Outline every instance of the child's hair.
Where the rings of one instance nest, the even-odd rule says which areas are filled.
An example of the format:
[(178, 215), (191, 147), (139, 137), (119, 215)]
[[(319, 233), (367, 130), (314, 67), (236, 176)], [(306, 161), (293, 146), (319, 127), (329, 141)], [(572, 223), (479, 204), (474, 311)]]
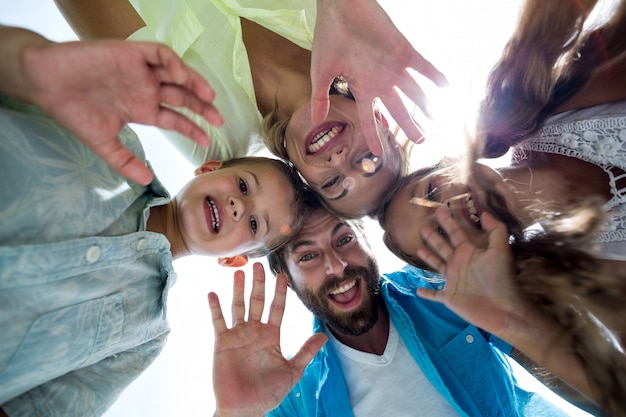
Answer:
[(289, 241), (290, 237), (301, 229), (304, 219), (302, 208), (307, 194), (310, 192), (295, 169), (290, 165), (278, 159), (258, 156), (248, 156), (248, 157), (234, 158), (223, 162), (222, 168), (250, 165), (265, 166), (269, 165), (276, 169), (287, 181), (290, 185), (294, 197), (291, 206), (291, 210), (293, 214), (293, 218), (288, 230), (286, 228), (287, 233), (281, 233), (279, 237), (270, 242), (264, 247), (252, 250), (244, 254), (250, 258), (256, 258), (264, 256), (270, 252), (279, 248)]
[[(281, 247), (269, 253), (267, 257), (269, 267), (271, 271), (275, 276), (282, 272), (286, 274), (290, 282), (292, 278), (290, 273), (286, 264), (285, 252), (287, 248), (287, 245), (282, 245)], [(311, 214), (315, 211), (323, 207), (321, 200), (315, 192), (309, 190), (306, 192), (302, 201), (301, 210), (301, 215), (303, 222)]]

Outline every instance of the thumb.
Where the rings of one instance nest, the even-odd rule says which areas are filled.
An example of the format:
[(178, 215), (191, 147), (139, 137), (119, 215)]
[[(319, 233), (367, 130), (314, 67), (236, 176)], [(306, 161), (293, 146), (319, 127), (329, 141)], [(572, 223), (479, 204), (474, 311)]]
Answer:
[(316, 333), (307, 340), (297, 353), (290, 361), (294, 370), (296, 370), (300, 378), (306, 366), (310, 363), (313, 358), (326, 342), (327, 342), (328, 338), (324, 333)]
[(116, 172), (125, 177), (142, 185), (148, 185), (153, 179), (153, 174), (143, 161), (136, 157), (130, 150), (123, 146), (119, 139), (115, 138), (115, 140), (108, 141), (98, 145), (90, 146), (91, 149), (113, 168)]
[(442, 290), (433, 290), (425, 288), (418, 288), (416, 292), (418, 296), (424, 299), (435, 302), (442, 303), (444, 302), (444, 295)]
[(324, 70), (321, 62), (319, 62), (319, 56), (314, 49), (312, 55), (312, 59), (310, 72), (311, 82), (311, 120), (313, 124), (317, 124), (323, 122), (327, 117), (329, 109), (329, 90), (332, 83), (334, 82), (335, 76)]
[(312, 90), (311, 103), (311, 120), (313, 124), (318, 124), (324, 121), (328, 114), (330, 104), (329, 103), (329, 92), (330, 86), (334, 79), (334, 77), (316, 77), (313, 71), (311, 71)]
[(509, 245), (508, 241), (509, 237), (507, 228), (505, 224), (497, 220), (489, 213), (487, 211), (481, 215), (481, 224), (483, 229), (488, 233), (489, 241), (489, 249), (507, 249)]

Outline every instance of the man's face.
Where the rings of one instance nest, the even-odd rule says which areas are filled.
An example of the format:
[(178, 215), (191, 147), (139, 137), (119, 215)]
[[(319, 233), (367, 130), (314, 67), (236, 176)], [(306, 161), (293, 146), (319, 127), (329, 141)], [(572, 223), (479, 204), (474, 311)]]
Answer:
[(382, 302), (379, 291), (379, 273), (375, 260), (360, 231), (321, 208), (315, 212), (307, 219), (301, 232), (291, 240), (285, 252), (286, 264), (290, 272), (292, 288), (310, 311), (325, 322), (334, 331), (349, 335), (360, 335), (369, 330), (377, 321), (379, 308)]

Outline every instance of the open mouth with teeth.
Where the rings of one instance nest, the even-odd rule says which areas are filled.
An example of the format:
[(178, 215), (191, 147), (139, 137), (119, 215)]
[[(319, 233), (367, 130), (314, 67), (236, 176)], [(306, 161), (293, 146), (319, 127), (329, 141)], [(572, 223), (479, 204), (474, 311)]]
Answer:
[(354, 280), (347, 281), (337, 288), (329, 292), (328, 296), (334, 303), (344, 308), (348, 308), (353, 306), (359, 303), (360, 299), (359, 295), (360, 293), (360, 279), (352, 279)]
[(479, 212), (473, 199), (471, 191), (470, 192), (469, 188), (465, 198), (465, 203), (463, 206), (463, 213), (467, 220), (469, 224), (473, 225), (477, 229), (482, 231), (482, 226), (481, 224)]
[(342, 124), (338, 124), (329, 128), (322, 130), (316, 134), (314, 136), (309, 144), (307, 148), (307, 154), (313, 154), (317, 152), (321, 149), (333, 139), (338, 134), (343, 131), (345, 126)]
[(221, 225), (219, 211), (217, 203), (210, 197), (206, 197), (205, 202), (205, 214), (206, 220), (210, 230), (214, 233), (219, 233)]

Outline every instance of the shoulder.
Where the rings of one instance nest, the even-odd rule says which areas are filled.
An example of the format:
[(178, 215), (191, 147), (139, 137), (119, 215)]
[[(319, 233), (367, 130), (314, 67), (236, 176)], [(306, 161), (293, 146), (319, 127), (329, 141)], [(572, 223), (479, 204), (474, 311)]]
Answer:
[(400, 270), (393, 272), (384, 274), (382, 278), (383, 283), (388, 283), (400, 288), (405, 287), (409, 288), (420, 287), (427, 287), (435, 289), (440, 289), (444, 282), (444, 278), (441, 274), (421, 269), (408, 264)]

